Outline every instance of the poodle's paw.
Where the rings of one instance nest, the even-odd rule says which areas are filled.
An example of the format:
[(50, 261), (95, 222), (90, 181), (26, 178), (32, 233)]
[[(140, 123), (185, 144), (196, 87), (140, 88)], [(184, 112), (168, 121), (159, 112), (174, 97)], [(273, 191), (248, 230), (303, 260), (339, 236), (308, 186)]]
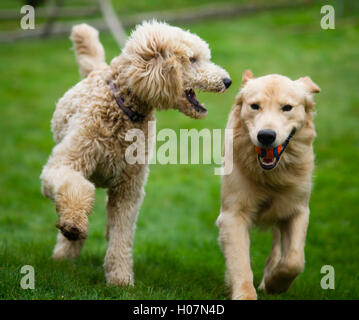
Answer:
[(55, 260), (61, 260), (70, 259), (73, 257), (69, 257), (66, 252), (60, 251), (54, 251), (52, 255), (52, 258)]
[(255, 289), (252, 283), (247, 281), (245, 282), (243, 282), (238, 289), (233, 291), (232, 296), (232, 300), (257, 300), (257, 294)]
[(266, 277), (264, 283), (265, 291), (270, 294), (278, 294), (286, 292), (292, 284), (296, 277), (300, 274), (302, 270), (302, 266), (290, 266), (282, 264), (276, 267), (271, 274)]
[[(66, 248), (62, 247), (63, 248), (57, 247), (55, 247), (52, 257), (53, 259), (58, 260), (70, 259), (74, 259), (78, 256), (79, 252), (78, 251), (80, 250)], [(72, 242), (74, 242), (73, 240)]]
[(67, 215), (59, 217), (61, 218), (57, 221), (56, 226), (67, 239), (73, 241), (79, 240), (88, 238), (87, 237), (88, 231), (88, 218), (86, 214), (81, 214), (77, 215), (73, 215), (69, 216)]
[(134, 278), (133, 274), (129, 273), (124, 273), (120, 271), (114, 270), (115, 271), (107, 272), (106, 275), (107, 285), (112, 286), (126, 287), (127, 286), (134, 286)]
[(265, 292), (266, 291), (265, 286), (265, 281), (263, 278), (262, 280), (259, 286), (258, 285), (258, 290), (261, 291)]
[(57, 242), (53, 252), (52, 258), (56, 260), (70, 259), (74, 259), (75, 258), (79, 255), (84, 244), (84, 240), (71, 241), (64, 237), (62, 233), (60, 231), (58, 234)]

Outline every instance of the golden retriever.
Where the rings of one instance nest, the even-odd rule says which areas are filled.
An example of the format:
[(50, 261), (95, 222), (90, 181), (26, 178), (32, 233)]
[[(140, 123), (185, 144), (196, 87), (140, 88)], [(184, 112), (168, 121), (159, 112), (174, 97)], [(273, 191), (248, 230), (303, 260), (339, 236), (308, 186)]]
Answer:
[(224, 163), (233, 161), (233, 169), (231, 174), (222, 177), (222, 185), (221, 212), (216, 222), (219, 228), (219, 241), (225, 257), (227, 269), (226, 276), (234, 299), (256, 299), (257, 295), (253, 283), (253, 275), (250, 265), (250, 248), (249, 228), (253, 225), (271, 226), (273, 231), (273, 242), (271, 252), (267, 260), (263, 278), (259, 288), (269, 293), (281, 293), (286, 291), (304, 268), (304, 249), (309, 216), (309, 204), (314, 157), (312, 142), (316, 134), (312, 120), (314, 108), (313, 95), (321, 90), (308, 76), (294, 81), (282, 75), (271, 75), (255, 78), (249, 69), (243, 75), (242, 86), (228, 120), (227, 129), (233, 129), (233, 160), (229, 152), (224, 154)]

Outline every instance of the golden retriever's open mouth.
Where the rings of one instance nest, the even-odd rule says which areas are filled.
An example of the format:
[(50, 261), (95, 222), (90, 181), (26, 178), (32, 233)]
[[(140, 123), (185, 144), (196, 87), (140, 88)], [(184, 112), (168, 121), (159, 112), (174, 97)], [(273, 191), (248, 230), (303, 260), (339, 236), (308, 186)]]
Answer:
[(263, 169), (268, 170), (274, 169), (277, 165), (281, 156), (285, 150), (290, 140), (293, 136), (295, 133), (295, 129), (293, 129), (283, 144), (273, 148), (261, 148), (257, 146), (255, 148), (258, 155), (258, 160), (260, 165)]
[(196, 112), (201, 113), (207, 113), (207, 109), (202, 105), (199, 102), (196, 97), (196, 95), (193, 89), (188, 89), (190, 90), (186, 90), (185, 93), (187, 99), (191, 104), (193, 108), (194, 108)]

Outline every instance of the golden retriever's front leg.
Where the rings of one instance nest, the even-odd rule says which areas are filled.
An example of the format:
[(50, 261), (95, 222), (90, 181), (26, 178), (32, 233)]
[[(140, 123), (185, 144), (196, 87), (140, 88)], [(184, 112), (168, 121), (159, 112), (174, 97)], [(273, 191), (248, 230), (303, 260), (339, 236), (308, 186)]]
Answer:
[(226, 260), (227, 272), (228, 281), (232, 291), (232, 299), (249, 300), (254, 300), (258, 298), (253, 284), (253, 274), (250, 265), (250, 261), (249, 250), (250, 246), (249, 229), (249, 222), (238, 213), (227, 211), (221, 211), (220, 215), (217, 220), (217, 224), (220, 232), (219, 241)]
[(265, 282), (265, 290), (269, 293), (281, 293), (287, 291), (295, 279), (304, 269), (304, 250), (306, 237), (306, 233), (309, 219), (309, 208), (303, 209), (297, 214), (285, 221), (280, 223), (282, 251), (282, 258), (272, 272), (267, 275), (264, 280)]
[(139, 209), (144, 197), (144, 187), (147, 176), (147, 168), (142, 167), (135, 176), (128, 177), (116, 187), (108, 190), (107, 211), (107, 228), (108, 248), (105, 259), (104, 265), (107, 283), (110, 285), (120, 286), (133, 285), (134, 283), (132, 247), (136, 223)]
[(282, 255), (281, 248), (281, 236), (279, 227), (275, 226), (273, 228), (273, 238), (271, 251), (269, 256), (267, 259), (263, 277), (259, 287), (257, 288), (260, 290), (264, 291), (265, 289), (265, 280), (268, 276), (268, 275), (272, 273), (273, 269), (276, 267), (280, 260)]

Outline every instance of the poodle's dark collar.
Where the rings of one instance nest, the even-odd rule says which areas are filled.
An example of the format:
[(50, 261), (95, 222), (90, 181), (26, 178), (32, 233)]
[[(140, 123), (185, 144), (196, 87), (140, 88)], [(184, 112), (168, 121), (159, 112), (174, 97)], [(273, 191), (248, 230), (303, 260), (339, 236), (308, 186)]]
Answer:
[(145, 116), (133, 110), (129, 107), (126, 107), (124, 104), (124, 99), (122, 96), (118, 97), (117, 97), (116, 93), (118, 92), (118, 89), (115, 83), (111, 81), (107, 81), (108, 85), (109, 85), (113, 96), (119, 108), (129, 117), (132, 122), (140, 122), (144, 120)]

